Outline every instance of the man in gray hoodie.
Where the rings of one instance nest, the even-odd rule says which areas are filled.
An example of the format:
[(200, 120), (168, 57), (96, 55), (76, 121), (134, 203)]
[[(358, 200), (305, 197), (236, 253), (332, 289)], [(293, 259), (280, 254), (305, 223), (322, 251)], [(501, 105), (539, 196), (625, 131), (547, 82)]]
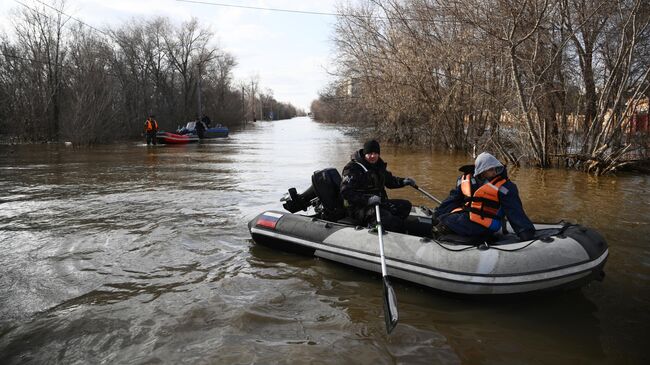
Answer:
[(501, 229), (504, 216), (508, 219), (515, 233), (523, 240), (531, 240), (534, 236), (535, 228), (525, 213), (515, 184), (509, 180), (505, 166), (492, 155), (484, 152), (477, 157), (474, 165), (463, 166), (460, 170), (463, 174), (458, 179), (455, 188), (451, 190), (449, 196), (436, 208), (434, 215), (440, 222), (436, 230), (443, 233), (449, 232), (461, 235), (481, 237), (489, 235)]

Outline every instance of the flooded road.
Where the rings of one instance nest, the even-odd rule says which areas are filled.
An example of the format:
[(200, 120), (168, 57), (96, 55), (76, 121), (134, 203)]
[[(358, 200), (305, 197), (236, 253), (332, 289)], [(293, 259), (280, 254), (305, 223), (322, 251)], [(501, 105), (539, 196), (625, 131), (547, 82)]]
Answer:
[[(300, 118), (272, 123), (262, 121), (213, 144), (149, 147), (132, 143), (77, 150), (56, 145), (0, 146), (0, 364), (83, 363), (153, 364), (216, 363), (494, 364), (648, 363), (650, 356), (646, 337), (650, 327), (650, 176), (593, 177), (578, 172), (521, 168), (509, 171), (520, 190), (525, 209), (534, 221), (556, 222), (562, 219), (592, 227), (603, 233), (611, 248), (604, 282), (594, 282), (580, 291), (504, 298), (480, 298), (449, 295), (401, 282), (393, 283), (399, 303), (400, 323), (389, 337), (384, 330), (380, 277), (327, 261), (272, 250), (252, 243), (245, 224), (264, 209), (282, 209), (279, 200), (289, 187), (307, 188), (313, 171), (332, 166), (341, 169), (363, 142), (340, 128)], [(382, 156), (396, 176), (413, 176), (421, 187), (442, 199), (455, 182), (458, 166), (472, 161), (466, 156), (382, 145)], [(389, 191), (391, 197), (407, 198), (420, 205), (433, 205), (411, 188)]]

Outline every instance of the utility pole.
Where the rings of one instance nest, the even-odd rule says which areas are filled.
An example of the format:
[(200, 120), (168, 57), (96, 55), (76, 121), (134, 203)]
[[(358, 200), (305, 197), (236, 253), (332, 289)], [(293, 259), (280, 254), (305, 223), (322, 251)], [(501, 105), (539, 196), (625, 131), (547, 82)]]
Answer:
[(256, 117), (255, 100), (255, 91), (253, 85), (254, 84), (252, 80), (251, 82), (251, 88), (252, 106), (251, 105), (252, 109), (253, 122), (256, 122)]
[(242, 86), (241, 98), (242, 110), (243, 127), (245, 130), (246, 126), (246, 122), (245, 107), (245, 99), (244, 95), (245, 89), (243, 85)]
[(198, 71), (197, 89), (198, 105), (198, 111), (197, 120), (201, 119), (202, 114), (201, 95), (201, 79), (200, 64), (197, 65)]

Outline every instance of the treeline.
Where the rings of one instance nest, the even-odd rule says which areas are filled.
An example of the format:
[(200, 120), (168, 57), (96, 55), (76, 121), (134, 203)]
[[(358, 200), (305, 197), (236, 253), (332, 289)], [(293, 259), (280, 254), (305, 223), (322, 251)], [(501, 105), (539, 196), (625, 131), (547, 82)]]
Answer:
[(514, 165), (524, 161), (544, 168), (558, 162), (576, 166), (600, 175), (649, 158), (648, 112), (650, 49), (650, 2), (645, 0), (368, 0), (359, 5), (341, 7), (336, 26), (336, 78), (311, 106), (314, 117), (319, 120), (372, 126), (387, 139), (400, 143), (428, 144), (455, 150), (486, 149), (497, 152)]
[(15, 9), (13, 33), (0, 35), (0, 134), (9, 139), (22, 142), (71, 141), (77, 144), (100, 143), (139, 136), (147, 115), (154, 114), (162, 129), (173, 130), (179, 125), (199, 117), (199, 99), (202, 112), (215, 122), (227, 125), (241, 124), (244, 120), (267, 119), (272, 111), (275, 119), (291, 118), (301, 112), (290, 104), (279, 102), (273, 98), (272, 91), (261, 92), (257, 78), (235, 84), (232, 70), (238, 65), (234, 56), (214, 46), (214, 33), (194, 19), (176, 25), (166, 18), (136, 19), (113, 29), (99, 29), (88, 26), (66, 15), (62, 2), (56, 8), (44, 7), (38, 8), (26, 7)]

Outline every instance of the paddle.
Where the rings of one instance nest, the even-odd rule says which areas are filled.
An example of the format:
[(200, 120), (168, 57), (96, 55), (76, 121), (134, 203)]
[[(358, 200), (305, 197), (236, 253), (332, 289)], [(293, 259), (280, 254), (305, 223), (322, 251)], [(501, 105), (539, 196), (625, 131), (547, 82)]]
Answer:
[(383, 292), (384, 314), (387, 332), (389, 335), (397, 324), (399, 318), (395, 293), (388, 279), (385, 258), (384, 254), (383, 233), (381, 222), (379, 205), (375, 205), (376, 218), (379, 242), (379, 247), (383, 284)]
[(422, 193), (429, 198), (439, 204), (441, 204), (441, 201), (434, 196), (420, 188), (416, 185), (412, 186), (417, 190)]

